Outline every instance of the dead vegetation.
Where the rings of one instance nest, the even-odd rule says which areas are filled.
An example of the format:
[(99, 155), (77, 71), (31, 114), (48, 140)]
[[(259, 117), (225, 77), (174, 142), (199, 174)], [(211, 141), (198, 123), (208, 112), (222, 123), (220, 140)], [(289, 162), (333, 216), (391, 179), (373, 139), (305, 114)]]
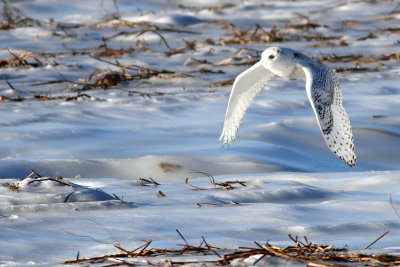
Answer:
[(50, 177), (49, 177), (42, 178), (44, 177), (38, 177), (34, 178), (30, 181), (28, 182), (28, 186), (29, 185), (36, 182), (48, 181), (52, 181), (56, 183), (58, 183), (64, 186), (71, 186), (71, 185), (68, 181), (64, 179), (60, 176), (58, 176), (54, 178)]
[[(83, 91), (97, 89), (107, 89), (115, 86), (124, 81), (133, 80), (140, 80), (154, 78), (162, 78), (166, 79), (178, 77), (191, 77), (191, 75), (183, 73), (166, 70), (159, 70), (148, 68), (134, 64), (124, 66), (118, 61), (113, 62), (102, 59), (97, 57), (92, 57), (102, 62), (115, 66), (114, 68), (103, 72), (97, 70), (88, 77), (79, 80), (79, 83), (75, 84), (73, 89), (69, 90), (79, 90)], [(128, 71), (133, 71), (133, 73), (129, 73)], [(78, 85), (82, 85), (81, 87), (77, 87)], [(91, 84), (90, 82), (94, 80)]]
[(375, 67), (364, 67), (358, 64), (356, 66), (352, 67), (337, 67), (333, 68), (333, 71), (336, 72), (373, 72), (379, 72), (383, 70), (384, 68), (383, 66)]
[(202, 42), (202, 44), (208, 44), (226, 46), (226, 45), (243, 44), (277, 43), (281, 42), (304, 41), (310, 42), (311, 41), (319, 41), (340, 40), (344, 37), (340, 35), (331, 36), (327, 36), (319, 32), (311, 32), (310, 29), (315, 29), (321, 27), (319, 24), (308, 21), (307, 22), (298, 24), (288, 24), (281, 27), (275, 26), (265, 30), (261, 25), (255, 24), (255, 29), (246, 30), (238, 29), (233, 23), (222, 22), (220, 23), (225, 23), (225, 27), (231, 31), (231, 34), (226, 37), (215, 40), (208, 39)]
[[(120, 89), (126, 91), (128, 96), (136, 95), (149, 98), (166, 94), (164, 92), (151, 90), (124, 89), (129, 85), (135, 86), (141, 84), (146, 80), (156, 79), (197, 78), (211, 74), (225, 74), (223, 67), (232, 66), (251, 65), (259, 60), (259, 51), (254, 55), (235, 55), (230, 59), (215, 63), (208, 59), (195, 59), (192, 52), (209, 46), (211, 55), (213, 46), (233, 46), (240, 45), (249, 48), (253, 45), (264, 44), (278, 45), (282, 42), (306, 42), (309, 47), (344, 47), (353, 45), (344, 37), (342, 29), (333, 28), (329, 25), (324, 25), (304, 15), (296, 13), (292, 20), (279, 25), (269, 26), (255, 24), (248, 28), (240, 28), (230, 21), (224, 20), (212, 20), (203, 22), (204, 27), (210, 25), (221, 28), (226, 34), (215, 36), (204, 36), (200, 28), (193, 30), (187, 27), (123, 20), (119, 12), (118, 4), (114, 2), (115, 12), (106, 15), (103, 21), (91, 24), (60, 23), (53, 20), (47, 22), (28, 17), (25, 13), (6, 0), (2, 0), (2, 7), (3, 19), (0, 23), (0, 30), (8, 31), (21, 27), (37, 27), (44, 30), (36, 37), (40, 39), (42, 35), (50, 35), (61, 40), (67, 38), (78, 39), (86, 29), (98, 29), (100, 35), (102, 29), (115, 29), (115, 33), (107, 36), (104, 33), (98, 46), (75, 49), (65, 47), (64, 51), (55, 52), (41, 51), (14, 52), (9, 50), (10, 56), (0, 59), (0, 68), (9, 69), (40, 68), (51, 66), (69, 67), (62, 63), (62, 58), (67, 57), (76, 58), (77, 63), (80, 57), (91, 57), (97, 60), (102, 64), (103, 68), (93, 67), (91, 74), (72, 80), (59, 73), (62, 78), (40, 82), (32, 83), (31, 86), (48, 86), (52, 84), (66, 84), (67, 88), (62, 92), (55, 95), (50, 94), (36, 93), (31, 96), (0, 96), (0, 102), (33, 100), (42, 101), (63, 100), (68, 101), (86, 99), (93, 99), (87, 91), (94, 90)], [(316, 60), (326, 63), (353, 63), (353, 66), (344, 65), (334, 66), (334, 72), (374, 72), (386, 70), (386, 62), (393, 60), (400, 61), (400, 53), (386, 53), (379, 55), (325, 55)], [(185, 72), (174, 69), (158, 69), (153, 67), (136, 64), (122, 64), (121, 61), (127, 58), (133, 58), (136, 53), (151, 53), (155, 56), (172, 57), (179, 54), (189, 55), (183, 65), (189, 69)], [(384, 36), (393, 37), (400, 33), (400, 28), (395, 26), (372, 30), (354, 42), (361, 42)], [(398, 21), (397, 17), (392, 14), (374, 18), (367, 21), (355, 20), (344, 20), (339, 24), (347, 30), (357, 25), (379, 21)], [(205, 10), (213, 12), (227, 12), (236, 6), (232, 4), (225, 4), (216, 6), (200, 7), (191, 7), (182, 5), (178, 7), (193, 12), (200, 12)], [(114, 47), (112, 42), (119, 38), (134, 38), (129, 47)], [(232, 85), (233, 79), (225, 80), (213, 82), (208, 87), (218, 87)], [(147, 43), (146, 39), (150, 34), (159, 39), (158, 49)], [(171, 40), (171, 34), (180, 36), (181, 45), (176, 47), (176, 40)], [(65, 93), (77, 92), (77, 95), (65, 95)], [(330, 29), (331, 33), (327, 34), (325, 29)], [(215, 67), (221, 68), (216, 71)]]
[(358, 63), (374, 63), (384, 61), (395, 60), (400, 61), (400, 52), (395, 52), (397, 53), (389, 53), (379, 54), (369, 55), (355, 54), (338, 56), (336, 55), (329, 55), (323, 56), (321, 60), (325, 62), (333, 63), (340, 62), (349, 63), (347, 62)]
[(152, 178), (144, 179), (146, 178), (139, 178), (140, 184), (142, 186), (147, 186), (152, 185), (156, 186), (161, 185), (157, 182)]
[[(196, 173), (204, 175), (208, 177), (209, 181), (212, 186), (211, 189), (224, 190), (231, 190), (239, 188), (246, 187), (246, 182), (244, 181), (237, 181), (239, 180), (232, 181), (216, 182), (212, 174), (200, 171), (193, 171), (190, 173)], [(193, 187), (193, 190), (208, 190), (211, 188), (201, 188), (197, 186), (195, 186), (190, 183), (189, 184), (189, 179), (187, 176), (185, 179), (185, 184), (189, 185), (189, 186)], [(238, 185), (239, 186), (234, 186), (234, 185)]]
[(161, 191), (158, 191), (157, 196), (158, 197), (166, 197), (166, 194)]
[(11, 191), (15, 192), (19, 192), (20, 188), (20, 186), (18, 182), (6, 182), (5, 184)]
[(25, 180), (26, 179), (32, 179), (28, 182), (28, 186), (29, 185), (36, 182), (47, 181), (52, 181), (56, 183), (58, 183), (64, 186), (71, 186), (71, 185), (68, 181), (64, 179), (60, 176), (54, 177), (56, 178), (48, 177), (44, 177), (34, 170), (32, 170), (30, 174), (26, 176)]
[[(48, 177), (43, 177), (37, 172), (33, 170), (32, 170), (29, 175), (28, 175), (23, 179), (30, 179), (28, 183), (28, 185), (38, 182), (47, 181), (52, 181), (56, 183), (60, 184), (64, 186), (71, 186), (71, 184), (60, 176), (54, 177), (56, 178)], [(20, 192), (20, 183), (18, 182), (6, 182), (4, 185), (8, 187), (11, 191), (18, 192), (16, 193)]]
[[(30, 52), (25, 52), (18, 55), (17, 55), (10, 50), (7, 51), (13, 56), (5, 59), (0, 59), (0, 68), (10, 68), (31, 67), (37, 67), (42, 66), (42, 63), (38, 60), (37, 55)], [(35, 60), (37, 62), (33, 63), (34, 62), (29, 62), (25, 59), (30, 58), (31, 58)]]
[(216, 82), (211, 83), (209, 86), (212, 87), (220, 87), (229, 85), (233, 85), (234, 79), (230, 79), (228, 80)]
[(237, 5), (232, 4), (228, 3), (230, 4), (225, 4), (212, 6), (204, 7), (198, 7), (186, 6), (182, 4), (179, 4), (179, 8), (184, 10), (188, 10), (196, 12), (207, 10), (208, 11), (212, 11), (217, 12), (225, 10), (231, 8), (235, 7)]
[[(115, 62), (105, 60), (99, 57), (91, 56), (91, 57), (115, 67), (106, 71), (95, 70), (89, 77), (80, 79), (76, 82), (69, 80), (60, 74), (63, 78), (62, 80), (50, 81), (39, 84), (64, 83), (72, 84), (66, 91), (70, 92), (77, 91), (77, 95), (73, 96), (69, 95), (55, 96), (43, 95), (37, 94), (32, 97), (25, 98), (20, 96), (13, 98), (5, 96), (0, 96), (0, 102), (9, 101), (40, 100), (40, 101), (64, 99), (64, 100), (68, 101), (87, 98), (92, 98), (87, 94), (80, 93), (84, 91), (99, 89), (105, 90), (113, 87), (125, 81), (136, 80), (140, 80), (153, 78), (158, 78), (167, 79), (179, 77), (192, 77), (192, 75), (168, 70), (159, 70), (148, 68), (134, 64), (124, 66), (116, 60)], [(15, 68), (29, 65), (25, 59), (29, 57), (46, 56), (45, 53), (35, 54), (29, 52), (14, 56), (0, 61), (0, 67), (13, 67)], [(164, 94), (160, 92), (150, 93), (143, 93), (136, 90), (127, 90), (129, 96), (136, 94), (146, 97), (161, 95)], [(7, 83), (14, 91), (15, 89), (8, 80)]]
[(0, 25), (2, 30), (8, 30), (19, 27), (40, 26), (44, 23), (40, 21), (29, 17), (25, 15), (22, 11), (15, 7), (10, 5), (7, 0), (2, 0), (3, 6), (3, 19), (6, 21), (2, 21)]
[(160, 164), (159, 162), (159, 167), (164, 173), (175, 172), (181, 169), (182, 169), (182, 165), (178, 164), (176, 164), (165, 162), (161, 162)]
[(78, 92), (76, 95), (59, 96), (55, 96), (45, 95), (36, 94), (32, 97), (26, 98), (18, 96), (13, 98), (0, 95), (0, 102), (18, 102), (26, 100), (31, 100), (44, 101), (55, 100), (76, 101), (80, 99), (89, 99), (93, 98), (89, 95)]
[[(289, 238), (294, 242), (294, 246), (280, 247), (272, 245), (268, 242), (261, 244), (258, 242), (254, 241), (255, 247), (240, 247), (236, 249), (223, 249), (208, 243), (203, 236), (198, 246), (190, 245), (180, 231), (176, 231), (185, 244), (177, 244), (182, 248), (172, 249), (168, 249), (148, 248), (153, 241), (147, 241), (142, 245), (132, 250), (123, 248), (119, 245), (114, 245), (118, 253), (94, 257), (86, 258), (81, 258), (78, 252), (76, 259), (68, 260), (63, 263), (68, 264), (98, 264), (105, 263), (114, 264), (111, 266), (141, 266), (146, 265), (155, 266), (172, 266), (192, 264), (201, 264), (204, 266), (213, 266), (217, 265), (224, 266), (230, 265), (234, 261), (242, 261), (254, 256), (254, 262), (252, 265), (259, 263), (267, 264), (269, 259), (274, 258), (280, 258), (287, 261), (300, 262), (310, 266), (332, 266), (336, 267), (345, 266), (353, 266), (361, 264), (364, 266), (392, 266), (400, 264), (400, 256), (385, 254), (373, 254), (361, 253), (354, 251), (350, 251), (346, 248), (336, 248), (331, 245), (320, 245), (310, 242), (305, 236), (303, 241), (289, 234)], [(216, 258), (212, 260), (203, 260), (202, 256), (212, 255)], [(198, 259), (193, 259), (196, 255)]]
[[(91, 99), (92, 97), (87, 94), (84, 94), (80, 92), (79, 92), (75, 95), (60, 95), (56, 96), (39, 94), (35, 94), (31, 97), (22, 97), (19, 95), (15, 97), (9, 97), (1, 95), (0, 96), (0, 102), (18, 102), (26, 100), (48, 101), (51, 100), (58, 100), (62, 99), (66, 101), (70, 101), (82, 99)], [(7, 80), (5, 80), (8, 85), (14, 92), (16, 91), (13, 85)]]

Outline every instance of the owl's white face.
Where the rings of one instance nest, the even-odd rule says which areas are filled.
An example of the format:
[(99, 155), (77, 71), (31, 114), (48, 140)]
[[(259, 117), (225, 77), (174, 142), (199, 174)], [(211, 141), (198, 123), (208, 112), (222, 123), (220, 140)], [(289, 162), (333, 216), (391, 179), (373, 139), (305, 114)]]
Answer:
[(296, 66), (296, 62), (294, 61), (293, 50), (285, 48), (275, 47), (270, 47), (265, 50), (262, 54), (261, 58), (261, 62), (264, 67), (276, 75), (282, 77), (288, 77), (292, 72)]

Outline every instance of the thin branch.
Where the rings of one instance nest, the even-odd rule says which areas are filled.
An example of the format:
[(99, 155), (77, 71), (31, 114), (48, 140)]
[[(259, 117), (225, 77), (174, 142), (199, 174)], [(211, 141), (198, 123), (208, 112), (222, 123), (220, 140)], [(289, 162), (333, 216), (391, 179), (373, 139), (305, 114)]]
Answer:
[(26, 62), (22, 61), (19, 57), (19, 56), (15, 54), (14, 54), (9, 48), (8, 51), (11, 55), (15, 57), (21, 65), (26, 65)]
[(177, 228), (176, 231), (182, 239), (186, 244), (188, 246), (190, 246), (184, 237)]
[(96, 221), (92, 219), (86, 219), (89, 221), (96, 224), (102, 228), (112, 239), (115, 243), (118, 243), (118, 241), (114, 236), (110, 230), (108, 229), (103, 225)]
[(5, 80), (6, 82), (10, 88), (14, 91), (16, 91), (13, 85), (6, 79)]
[(389, 201), (391, 205), (392, 208), (398, 217), (400, 218), (400, 215), (395, 206), (392, 198), (392, 194), (390, 194)]
[(367, 249), (369, 248), (382, 238), (390, 232), (391, 231), (387, 231), (381, 235), (367, 246), (363, 249)]

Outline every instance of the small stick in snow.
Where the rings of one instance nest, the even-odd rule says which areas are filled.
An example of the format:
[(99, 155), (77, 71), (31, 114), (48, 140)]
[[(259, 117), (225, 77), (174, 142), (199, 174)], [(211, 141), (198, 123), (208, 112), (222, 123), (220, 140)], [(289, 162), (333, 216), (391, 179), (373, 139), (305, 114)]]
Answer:
[(399, 213), (394, 205), (392, 197), (392, 194), (390, 194), (389, 201), (391, 205), (391, 206), (398, 217), (400, 218), (400, 214)]
[(194, 188), (194, 189), (191, 190), (196, 190), (200, 191), (203, 190), (207, 190), (193, 185), (189, 183), (189, 179), (187, 176), (185, 179), (185, 184), (186, 184)]
[(254, 40), (254, 38), (256, 35), (258, 31), (260, 31), (264, 34), (266, 35), (268, 34), (260, 25), (256, 23), (255, 25), (256, 27), (253, 33), (251, 34), (250, 39), (250, 40)]
[(114, 193), (113, 192), (113, 196), (118, 200), (122, 202), (126, 202), (122, 199), (124, 197), (121, 198), (119, 197)]
[(215, 186), (216, 185), (214, 177), (210, 174), (205, 172), (194, 170), (189, 173), (197, 173), (205, 175), (209, 178), (211, 184)]
[(143, 247), (145, 248), (149, 245), (151, 245), (149, 244), (153, 241), (151, 240), (147, 241), (146, 242), (146, 243), (142, 245), (131, 251), (129, 252), (132, 253), (133, 253), (138, 250), (141, 249), (141, 251), (143, 251)]
[(97, 220), (90, 219), (86, 219), (89, 221), (93, 223), (98, 225), (99, 226), (108, 234), (110, 238), (112, 238), (115, 243), (118, 243), (118, 241), (113, 234), (111, 230), (110, 230), (102, 224), (96, 221)]
[(154, 180), (154, 179), (150, 177), (149, 179), (156, 185), (161, 185), (159, 183)]
[(143, 178), (139, 178), (139, 179), (141, 182), (141, 186), (147, 186), (148, 184), (153, 185), (161, 185), (153, 179), (151, 178), (147, 179)]
[(158, 197), (166, 197), (166, 196), (162, 191), (158, 191), (157, 196)]
[(298, 238), (298, 236), (295, 237), (295, 238), (290, 234), (288, 234), (288, 236), (292, 241), (296, 243), (296, 247), (299, 247), (299, 244), (303, 246), (307, 246), (305, 244), (301, 242)]
[(199, 205), (197, 206), (202, 207), (203, 205), (216, 206), (222, 206), (222, 204), (216, 203), (208, 203), (205, 202), (201, 203), (196, 203), (196, 205)]
[(6, 79), (4, 79), (10, 88), (14, 91), (16, 91), (12, 84)]
[(215, 250), (213, 249), (219, 249), (213, 246), (210, 246), (205, 239), (203, 235), (202, 238), (202, 240), (203, 242), (209, 250), (213, 252), (214, 254), (220, 258), (221, 258), (221, 255)]
[(14, 54), (9, 48), (8, 51), (15, 59), (17, 59), (21, 66), (22, 65), (26, 65), (27, 63), (26, 61), (21, 59), (18, 55)]
[(147, 243), (143, 245), (143, 246), (140, 251), (136, 253), (136, 256), (142, 255), (141, 254), (144, 250), (145, 252), (145, 250), (152, 242), (152, 240), (148, 241), (147, 242)]
[(305, 235), (304, 238), (304, 239), (308, 246), (312, 245), (312, 241), (311, 243)]
[(169, 51), (172, 51), (171, 47), (169, 45), (163, 35), (158, 32), (157, 30), (153, 29), (145, 29), (138, 33), (136, 37), (138, 37), (142, 35), (147, 32), (151, 32), (157, 35), (161, 38), (162, 42), (164, 42), (165, 45)]
[(381, 235), (367, 246), (363, 249), (367, 249), (369, 248), (378, 241), (390, 232), (391, 231), (387, 231)]
[(116, 248), (123, 253), (127, 254), (132, 253), (130, 251), (126, 250), (123, 248), (118, 244), (114, 244), (115, 249)]
[(64, 201), (64, 203), (66, 203), (71, 195), (75, 192), (74, 191), (70, 193), (66, 196), (66, 197)]
[(188, 246), (190, 246), (184, 237), (177, 228), (176, 231), (182, 239), (186, 244)]
[(34, 170), (31, 170), (31, 173), (27, 176), (26, 177), (26, 178), (30, 178), (33, 176), (31, 175), (36, 175), (35, 179), (36, 178), (38, 178), (43, 177)]

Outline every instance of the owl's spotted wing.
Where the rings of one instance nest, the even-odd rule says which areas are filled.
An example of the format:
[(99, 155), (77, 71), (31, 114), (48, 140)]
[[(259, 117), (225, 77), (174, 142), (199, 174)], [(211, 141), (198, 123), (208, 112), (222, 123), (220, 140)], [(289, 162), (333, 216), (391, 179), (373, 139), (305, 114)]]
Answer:
[(225, 117), (224, 126), (220, 138), (223, 145), (229, 145), (234, 140), (240, 123), (248, 107), (255, 96), (274, 75), (271, 72), (264, 68), (260, 62), (259, 62), (236, 77), (233, 85), (228, 104)]
[(302, 68), (306, 77), (306, 88), (307, 94), (316, 115), (317, 120), (326, 143), (331, 151), (350, 166), (355, 166), (356, 158), (354, 147), (352, 130), (348, 116), (342, 104), (342, 98), (340, 89), (334, 73), (324, 65), (315, 62), (307, 57), (304, 58), (295, 56), (295, 60)]

